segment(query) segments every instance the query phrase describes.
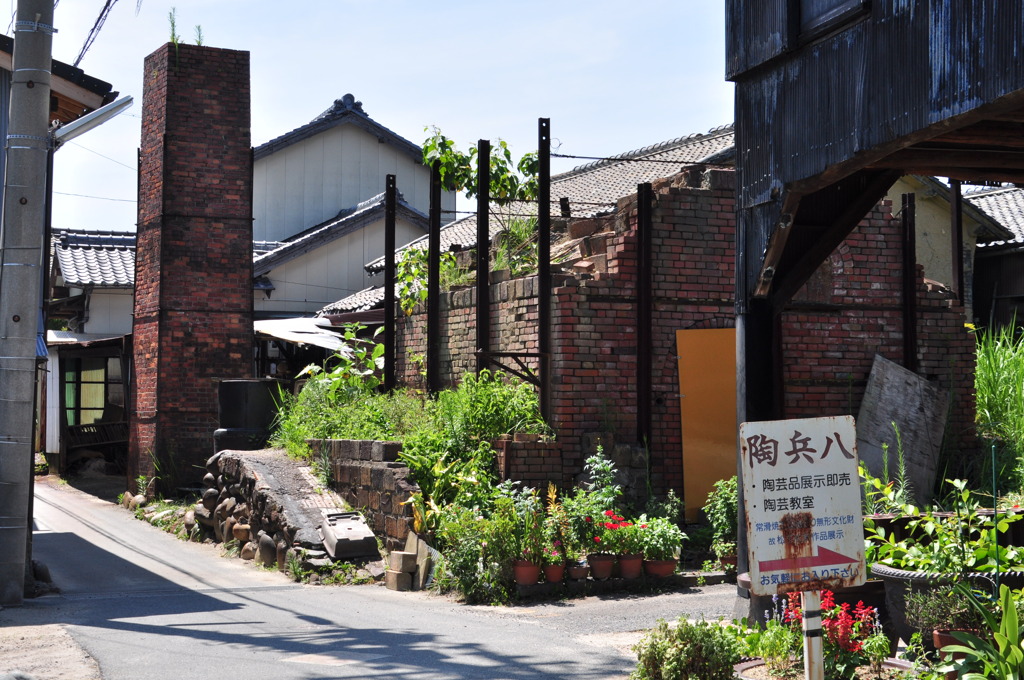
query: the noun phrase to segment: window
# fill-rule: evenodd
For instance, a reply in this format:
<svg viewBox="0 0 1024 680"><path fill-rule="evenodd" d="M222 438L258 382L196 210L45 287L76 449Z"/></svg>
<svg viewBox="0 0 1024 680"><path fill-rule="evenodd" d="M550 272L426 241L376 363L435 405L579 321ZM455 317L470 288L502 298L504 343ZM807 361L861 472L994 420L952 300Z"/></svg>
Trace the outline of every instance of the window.
<svg viewBox="0 0 1024 680"><path fill-rule="evenodd" d="M869 7L869 0L799 0L800 14L800 29L801 39L806 41L820 36L866 13Z"/></svg>
<svg viewBox="0 0 1024 680"><path fill-rule="evenodd" d="M64 404L67 426L90 424L100 421L119 421L124 419L124 388L119 357L67 357L62 360L64 383Z"/></svg>

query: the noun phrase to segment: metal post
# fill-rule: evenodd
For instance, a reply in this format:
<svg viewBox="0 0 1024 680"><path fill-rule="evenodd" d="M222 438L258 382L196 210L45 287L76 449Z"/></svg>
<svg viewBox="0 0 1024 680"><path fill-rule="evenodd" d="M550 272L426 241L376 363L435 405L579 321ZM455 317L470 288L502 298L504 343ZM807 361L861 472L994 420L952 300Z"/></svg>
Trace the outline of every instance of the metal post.
<svg viewBox="0 0 1024 680"><path fill-rule="evenodd" d="M816 591L806 591L801 593L801 603L803 611L804 659L805 676L807 680L824 680L823 649L820 593Z"/></svg>
<svg viewBox="0 0 1024 680"><path fill-rule="evenodd" d="M53 11L51 0L19 0L16 17L11 96L7 144L7 161L3 208L3 223L0 227L0 605L20 605L24 599L30 562L28 550L32 480L36 338L42 302L41 276L46 200L46 171L49 142L48 129Z"/></svg>
<svg viewBox="0 0 1024 680"><path fill-rule="evenodd" d="M385 196L385 230L384 253L385 258L384 305L384 391L391 392L396 388L396 342L397 338L395 317L396 229L396 203L397 197L396 176L389 173L386 177Z"/></svg>
<svg viewBox="0 0 1024 680"><path fill-rule="evenodd" d="M490 158L490 141L481 139L478 143L477 194L476 278L476 320L477 372L481 371L488 365L485 353L490 351L490 298L489 277L490 271L489 248Z"/></svg>
<svg viewBox="0 0 1024 680"><path fill-rule="evenodd" d="M638 242L637 307L637 362L636 387L637 421L636 425L638 441L646 447L650 445L652 434L651 396L652 390L652 335L651 331L653 302L652 223L652 210L653 192L651 183L642 183L637 186L637 228Z"/></svg>
<svg viewBox="0 0 1024 680"><path fill-rule="evenodd" d="M426 355L427 369L427 391L434 396L442 390L440 364L440 238L441 216L441 185L439 160L431 165L429 204L428 244L427 321Z"/></svg>
<svg viewBox="0 0 1024 680"><path fill-rule="evenodd" d="M552 287L550 257L550 119L540 118L538 122L538 159L539 163L538 194L538 348L540 356L541 374L540 404L543 417L550 424L552 419L551 394L552 377L550 373L551 359L551 291Z"/></svg>
<svg viewBox="0 0 1024 680"><path fill-rule="evenodd" d="M962 200L961 181L950 179L950 186L952 194L951 209L951 274L952 280L951 284L960 302L965 300L964 289L963 237Z"/></svg>
<svg viewBox="0 0 1024 680"><path fill-rule="evenodd" d="M906 369L916 372L918 368L917 351L917 332L916 328L917 312L916 221L915 195L911 193L902 194L901 214L903 245L903 292L903 362Z"/></svg>

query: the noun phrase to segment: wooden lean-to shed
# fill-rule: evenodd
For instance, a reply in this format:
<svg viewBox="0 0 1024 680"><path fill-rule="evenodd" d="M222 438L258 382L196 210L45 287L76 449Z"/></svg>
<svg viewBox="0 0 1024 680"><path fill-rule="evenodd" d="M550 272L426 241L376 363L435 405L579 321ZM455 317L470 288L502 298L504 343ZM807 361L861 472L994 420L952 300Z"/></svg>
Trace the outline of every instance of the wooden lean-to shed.
<svg viewBox="0 0 1024 680"><path fill-rule="evenodd" d="M774 418L780 413L775 314L900 175L912 173L972 181L1023 182L1024 174L1024 64L1018 53L1024 41L1024 4L994 0L727 0L727 77L736 83L736 127L738 190L737 289L742 367L740 407L743 420Z"/></svg>

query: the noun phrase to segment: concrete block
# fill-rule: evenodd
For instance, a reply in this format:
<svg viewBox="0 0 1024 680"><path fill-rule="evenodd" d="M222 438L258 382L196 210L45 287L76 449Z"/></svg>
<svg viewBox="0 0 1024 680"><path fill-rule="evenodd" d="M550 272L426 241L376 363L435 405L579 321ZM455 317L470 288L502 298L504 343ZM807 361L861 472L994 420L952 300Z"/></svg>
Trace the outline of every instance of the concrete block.
<svg viewBox="0 0 1024 680"><path fill-rule="evenodd" d="M412 590L412 574L398 571L389 570L385 572L385 584L387 589L403 592Z"/></svg>
<svg viewBox="0 0 1024 680"><path fill-rule="evenodd" d="M393 571L412 573L416 570L417 560L417 553L413 552L396 551L389 553L389 569Z"/></svg>

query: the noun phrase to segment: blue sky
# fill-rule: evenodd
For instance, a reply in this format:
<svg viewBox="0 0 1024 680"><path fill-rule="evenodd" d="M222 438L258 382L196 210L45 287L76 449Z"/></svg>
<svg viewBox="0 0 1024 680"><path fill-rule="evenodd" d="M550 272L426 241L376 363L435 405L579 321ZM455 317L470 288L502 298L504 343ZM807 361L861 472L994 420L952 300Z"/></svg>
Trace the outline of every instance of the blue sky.
<svg viewBox="0 0 1024 680"><path fill-rule="evenodd" d="M550 117L553 138L561 153L589 156L614 154L725 124L732 121L732 85L724 80L724 10L721 3L681 0L587 1L565 0L506 3L453 0L316 0L306 3L273 3L262 0L143 0L137 16L135 0L120 0L79 67L137 99L134 108L63 147L55 156L54 228L135 229L136 152L139 142L143 58L169 40L169 11L174 7L181 42L195 42L195 25L200 25L205 45L251 52L252 141L255 146L310 121L344 94L352 92L372 118L418 144L424 139L424 126L436 125L464 149L481 138L507 140L515 155L536 148L536 118ZM54 57L72 64L103 4L102 0L63 0L55 11ZM585 161L553 160L555 173Z"/></svg>

